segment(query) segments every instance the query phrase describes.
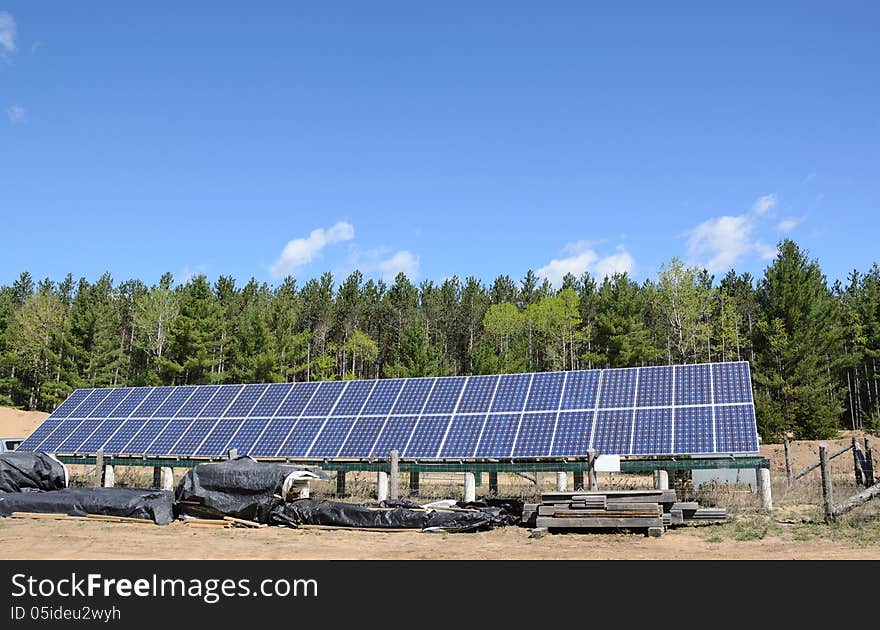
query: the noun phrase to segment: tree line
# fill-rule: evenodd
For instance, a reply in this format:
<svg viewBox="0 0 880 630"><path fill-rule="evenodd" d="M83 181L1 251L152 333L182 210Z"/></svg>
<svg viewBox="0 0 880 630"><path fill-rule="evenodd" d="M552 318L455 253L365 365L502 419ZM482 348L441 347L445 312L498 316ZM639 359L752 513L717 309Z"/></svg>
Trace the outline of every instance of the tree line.
<svg viewBox="0 0 880 630"><path fill-rule="evenodd" d="M116 283L108 273L93 282L73 279L35 281L27 272L0 290L0 404L50 411L78 387L271 382L473 374L627 367L660 364L747 360L751 363L759 430L764 440L829 438L840 428L880 429L880 379L876 370L880 351L880 269L875 263L867 273L852 271L846 282L829 285L818 263L794 242L786 239L760 279L732 270L719 279L676 258L661 267L656 278L639 283L623 272L604 278L567 275L558 288L529 271L520 281L501 274L489 286L473 277L415 284L400 273L391 284L354 272L337 284L330 272L300 284L291 276L275 287L251 279L240 287L232 277L220 276L213 284L202 274L177 285L170 273L150 287L138 279Z"/></svg>

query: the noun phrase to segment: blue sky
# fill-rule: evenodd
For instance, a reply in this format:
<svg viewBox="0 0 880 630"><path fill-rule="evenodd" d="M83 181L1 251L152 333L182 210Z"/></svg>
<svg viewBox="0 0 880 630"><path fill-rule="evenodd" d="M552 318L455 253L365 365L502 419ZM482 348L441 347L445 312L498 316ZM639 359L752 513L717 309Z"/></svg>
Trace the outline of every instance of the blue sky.
<svg viewBox="0 0 880 630"><path fill-rule="evenodd" d="M626 269L642 281L674 256L721 273L731 266L760 276L779 239L789 235L818 257L831 280L878 260L880 195L880 4L874 2L770 3L632 3L616 8L587 3L333 3L189 3L48 2L0 0L0 283L9 283L23 270L57 279L68 272L93 279L104 272L154 283L165 270L179 278L201 272L276 282L286 272L304 280L327 270L344 275L357 266L373 277L391 277L402 269L418 281L473 274L487 282L502 272L519 278L531 267L555 282L565 271L605 273Z"/></svg>

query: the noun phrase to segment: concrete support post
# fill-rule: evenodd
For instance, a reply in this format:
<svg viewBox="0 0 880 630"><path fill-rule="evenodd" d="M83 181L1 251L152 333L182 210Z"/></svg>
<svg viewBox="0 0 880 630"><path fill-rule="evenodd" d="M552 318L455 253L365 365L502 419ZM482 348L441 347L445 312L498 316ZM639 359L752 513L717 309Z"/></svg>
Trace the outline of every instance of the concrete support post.
<svg viewBox="0 0 880 630"><path fill-rule="evenodd" d="M583 490L584 486L584 476L583 471L573 471L573 488L576 492L578 490Z"/></svg>
<svg viewBox="0 0 880 630"><path fill-rule="evenodd" d="M669 476L668 471L664 470L655 470L655 489L665 490L669 488Z"/></svg>
<svg viewBox="0 0 880 630"><path fill-rule="evenodd" d="M345 497L346 493L346 471L337 471L336 480L336 497L340 498Z"/></svg>
<svg viewBox="0 0 880 630"><path fill-rule="evenodd" d="M419 472L412 471L409 478L410 494L412 496L419 496L420 492L420 476Z"/></svg>
<svg viewBox="0 0 880 630"><path fill-rule="evenodd" d="M388 473L383 471L377 471L377 500L382 501L388 499L389 485Z"/></svg>
<svg viewBox="0 0 880 630"><path fill-rule="evenodd" d="M476 500L476 489L474 472L464 472L464 502L471 502Z"/></svg>
<svg viewBox="0 0 880 630"><path fill-rule="evenodd" d="M397 449L393 449L390 454L390 477L389 492L390 498L395 500L399 499L399 457Z"/></svg>
<svg viewBox="0 0 880 630"><path fill-rule="evenodd" d="M489 494L498 496L498 472L490 472L489 475L488 486L489 484Z"/></svg>
<svg viewBox="0 0 880 630"><path fill-rule="evenodd" d="M770 472L768 468L756 468L756 472L758 491L762 509L769 510L773 510L770 476Z"/></svg>
<svg viewBox="0 0 880 630"><path fill-rule="evenodd" d="M228 459L231 460L235 459L239 456L238 455L237 449L233 448L228 450Z"/></svg>
<svg viewBox="0 0 880 630"><path fill-rule="evenodd" d="M556 491L563 492L567 491L567 472L556 472Z"/></svg>
<svg viewBox="0 0 880 630"><path fill-rule="evenodd" d="M102 482L102 486L108 488L114 487L115 483L115 475L114 466L110 464L104 464L103 467Z"/></svg>
<svg viewBox="0 0 880 630"><path fill-rule="evenodd" d="M160 476L161 490L172 491L174 490L174 475L172 467L161 467Z"/></svg>
<svg viewBox="0 0 880 630"><path fill-rule="evenodd" d="M310 488L308 479L303 481L304 482L294 484L294 489L297 493L298 498L302 499L306 499L310 497Z"/></svg>

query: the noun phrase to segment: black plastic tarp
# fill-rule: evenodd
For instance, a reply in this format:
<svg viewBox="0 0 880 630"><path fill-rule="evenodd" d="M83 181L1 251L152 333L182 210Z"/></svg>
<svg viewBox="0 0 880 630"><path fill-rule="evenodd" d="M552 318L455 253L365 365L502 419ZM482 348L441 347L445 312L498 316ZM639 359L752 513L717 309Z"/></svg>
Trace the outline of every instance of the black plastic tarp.
<svg viewBox="0 0 880 630"><path fill-rule="evenodd" d="M0 453L0 492L33 492L59 490L65 488L67 484L67 476L65 468L60 462L43 452L14 452Z"/></svg>
<svg viewBox="0 0 880 630"><path fill-rule="evenodd" d="M123 488L66 488L66 489L37 493L12 493L0 494L0 516L10 516L14 512L66 514L76 516L84 516L94 514L150 520L160 525L167 525L174 519L174 498L172 492L149 489Z"/></svg>
<svg viewBox="0 0 880 630"><path fill-rule="evenodd" d="M258 462L246 456L232 460L216 463L199 464L187 472L176 489L175 495L180 513L201 517L219 517L224 515L264 523L268 522L270 510L282 501L274 496L281 493L284 483L288 476L297 471L309 471L301 466L272 463Z"/></svg>
<svg viewBox="0 0 880 630"><path fill-rule="evenodd" d="M308 499L302 499L276 506L272 512L270 520L271 524L292 527L304 525L318 525L342 527L392 529L438 529L457 532L474 531L491 528L494 524L492 516L480 511L438 511L398 506L380 507L376 504L364 505L335 501ZM396 503L388 501L386 505Z"/></svg>
<svg viewBox="0 0 880 630"><path fill-rule="evenodd" d="M491 518L493 525L501 526L514 525L520 522L523 511L523 500L515 498L488 497L471 502L459 501L456 505L460 508L479 510Z"/></svg>

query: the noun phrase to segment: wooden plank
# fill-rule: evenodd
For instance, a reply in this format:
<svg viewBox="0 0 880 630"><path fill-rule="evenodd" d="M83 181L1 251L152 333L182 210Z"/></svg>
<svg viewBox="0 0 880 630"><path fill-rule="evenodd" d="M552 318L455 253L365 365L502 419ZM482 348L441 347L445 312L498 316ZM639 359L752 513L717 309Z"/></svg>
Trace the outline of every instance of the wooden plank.
<svg viewBox="0 0 880 630"><path fill-rule="evenodd" d="M698 502L677 502L672 504L670 510L694 511L700 509L700 506Z"/></svg>
<svg viewBox="0 0 880 630"><path fill-rule="evenodd" d="M661 513L658 511L648 512L644 511L632 512L616 512L601 510L582 511L562 510L557 510L550 514L540 515L543 516L551 516L557 518L594 518L599 517L606 518L623 518L660 517Z"/></svg>
<svg viewBox="0 0 880 630"><path fill-rule="evenodd" d="M655 513L661 513L662 511L659 503L653 502L615 502L607 502L605 509L609 511L639 511Z"/></svg>
<svg viewBox="0 0 880 630"><path fill-rule="evenodd" d="M568 518L538 517L535 527L577 529L592 529L613 528L611 529L662 527L662 520L659 516L651 518L647 517L633 518Z"/></svg>
<svg viewBox="0 0 880 630"><path fill-rule="evenodd" d="M268 525L229 516L224 516L222 520L229 522L251 528L263 528L268 527Z"/></svg>
<svg viewBox="0 0 880 630"><path fill-rule="evenodd" d="M420 532L420 528L381 528L359 527L349 527L326 525L300 525L299 528L309 530L342 530L379 532L388 533L411 532Z"/></svg>
<svg viewBox="0 0 880 630"><path fill-rule="evenodd" d="M155 525L154 521L147 519L142 519L127 517L109 515L89 514L85 517L90 520L96 520L112 522L118 522Z"/></svg>
<svg viewBox="0 0 880 630"><path fill-rule="evenodd" d="M798 479L815 469L821 467L821 458L820 461L807 466L794 476L794 479ZM852 444L849 444L828 455L828 461L846 452L852 448Z"/></svg>
<svg viewBox="0 0 880 630"><path fill-rule="evenodd" d="M48 513L26 512L21 512L15 511L10 514L11 518L47 519L80 519L84 517L81 517L68 515L64 513Z"/></svg>

